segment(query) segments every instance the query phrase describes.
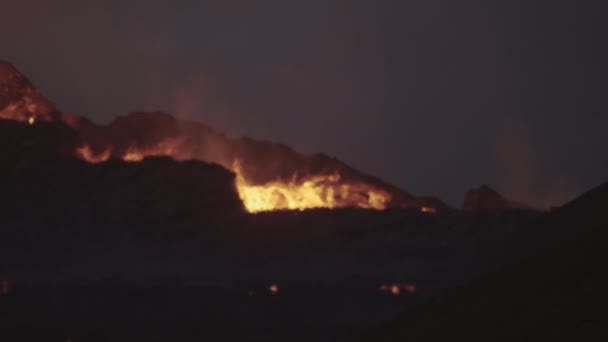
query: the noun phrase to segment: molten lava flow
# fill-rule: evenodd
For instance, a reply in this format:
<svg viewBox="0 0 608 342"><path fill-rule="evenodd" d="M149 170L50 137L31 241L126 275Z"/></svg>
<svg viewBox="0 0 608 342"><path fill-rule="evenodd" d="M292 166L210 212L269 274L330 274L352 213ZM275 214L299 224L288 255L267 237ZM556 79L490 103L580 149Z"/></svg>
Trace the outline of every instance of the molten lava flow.
<svg viewBox="0 0 608 342"><path fill-rule="evenodd" d="M317 208L335 208L354 207L380 210L385 209L391 198L390 194L367 184L343 181L339 173L318 174L287 180L280 179L263 184L253 184L248 180L239 160L234 160L231 165L227 165L236 175L236 186L240 197L247 211L253 213L276 210L301 210ZM197 159L192 152L192 148L179 139L165 139L157 144L143 148L132 146L123 153L115 155L111 148L99 153L94 153L90 146L85 145L76 151L78 157L90 163L97 163L106 161L112 156L128 162L138 162L149 156L168 156L178 160Z"/></svg>
<svg viewBox="0 0 608 342"><path fill-rule="evenodd" d="M167 139L154 146L143 148L138 148L133 146L128 148L127 151L115 157L127 162L141 162L145 157L156 156L168 156L174 159L179 160L189 159L189 152L179 147L180 143L178 139ZM111 148L109 148L100 153L95 153L89 145L84 145L76 150L76 156L81 159L90 163L98 163L107 161L114 155Z"/></svg>
<svg viewBox="0 0 608 342"><path fill-rule="evenodd" d="M300 210L316 208L328 208L355 207L380 210L386 208L391 196L384 191L372 187L366 184L344 182L338 173L314 175L286 181L278 180L262 184L253 184L247 180L239 160L235 160L230 167L236 175L236 186L240 197L247 211L254 213L263 211L280 210ZM130 162L138 162L149 156L169 156L177 160L192 159L192 154L189 148L178 139L167 139L151 147L139 148L133 146L117 158ZM93 164L108 160L112 154L110 149L96 155L89 146L85 145L77 150L78 157Z"/></svg>
<svg viewBox="0 0 608 342"><path fill-rule="evenodd" d="M132 145L121 158L122 160L130 162L138 162L149 156L168 156L174 159L179 160L191 159L191 154L188 148L184 147L180 139L166 139L156 144L156 145L144 148L139 148Z"/></svg>
<svg viewBox="0 0 608 342"><path fill-rule="evenodd" d="M90 146L84 145L76 150L76 156L85 161L93 164L107 161L111 155L111 149L107 149L103 152L98 154L94 153Z"/></svg>
<svg viewBox="0 0 608 342"><path fill-rule="evenodd" d="M138 162L149 156L167 156L177 160L201 160L218 163L236 174L236 187L246 209L250 212L277 210L301 210L315 208L341 208L352 207L381 210L389 207L409 207L409 194L401 196L398 191L358 172L337 161L332 161L324 156L317 158L308 158L286 147L268 142L252 141L248 139L231 139L202 124L178 120L165 113L134 113L118 118L106 126L99 126L82 117L61 112L32 85L30 81L11 65L0 61L0 119L12 120L32 125L48 122L63 123L80 138L82 144L72 151L77 158L90 163L101 163L113 158L131 162ZM258 167L257 160L264 164L273 159L276 154L272 167ZM284 174L291 166L302 166L289 176ZM328 171L302 174L297 171L311 169ZM289 161L293 165L278 165L280 161ZM261 183L260 179L269 180L277 176L273 181ZM247 160L247 164L241 165L239 159ZM262 170L268 170L265 175L260 174Z"/></svg>
<svg viewBox="0 0 608 342"><path fill-rule="evenodd" d="M313 175L298 180L294 179L288 181L278 180L259 185L250 184L245 177L239 160L232 164L232 169L236 174L236 185L240 196L247 210L252 213L264 211L279 210L299 210L319 208L355 207L380 210L385 209L390 198L389 194L365 184L350 184L346 182L342 182L339 174Z"/></svg>

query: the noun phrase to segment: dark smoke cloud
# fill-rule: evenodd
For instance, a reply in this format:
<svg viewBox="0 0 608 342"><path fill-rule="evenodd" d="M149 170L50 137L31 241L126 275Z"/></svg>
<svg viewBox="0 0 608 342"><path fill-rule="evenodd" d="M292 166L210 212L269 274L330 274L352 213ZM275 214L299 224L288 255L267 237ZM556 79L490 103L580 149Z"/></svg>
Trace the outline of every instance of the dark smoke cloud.
<svg viewBox="0 0 608 342"><path fill-rule="evenodd" d="M204 121L234 135L246 135L284 142L305 152L324 151L414 193L438 195L457 205L468 188L486 182L507 195L542 206L555 204L607 179L608 161L605 152L608 121L604 81L607 77L604 10L600 2L480 1L417 0L405 1L113 1L63 1L23 0L3 3L0 24L0 58L10 60L63 110L89 116L98 122L109 122L113 116L134 110L164 110L176 113L179 117Z"/></svg>

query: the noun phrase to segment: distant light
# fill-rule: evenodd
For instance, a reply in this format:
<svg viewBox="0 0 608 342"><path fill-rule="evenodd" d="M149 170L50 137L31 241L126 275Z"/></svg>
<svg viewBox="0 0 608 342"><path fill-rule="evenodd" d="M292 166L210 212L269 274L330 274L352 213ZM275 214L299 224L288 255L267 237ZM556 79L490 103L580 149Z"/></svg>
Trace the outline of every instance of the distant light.
<svg viewBox="0 0 608 342"><path fill-rule="evenodd" d="M400 290L399 286L397 285L392 285L390 288L390 290L391 294L395 295L399 295L401 291Z"/></svg>
<svg viewBox="0 0 608 342"><path fill-rule="evenodd" d="M29 125L33 125L34 124L36 120L34 116L30 116L28 119L28 123Z"/></svg>
<svg viewBox="0 0 608 342"><path fill-rule="evenodd" d="M404 284L406 285L401 285L401 288L412 294L416 292L416 285L414 284Z"/></svg>
<svg viewBox="0 0 608 342"><path fill-rule="evenodd" d="M269 290L271 294L275 294L279 292L279 286L275 284L271 284L268 289Z"/></svg>
<svg viewBox="0 0 608 342"><path fill-rule="evenodd" d="M387 292L391 294L396 296L401 294L403 290L404 291L408 293L412 294L416 292L416 285L414 284L399 284L393 283L395 284L383 284L379 286L379 290L383 292Z"/></svg>
<svg viewBox="0 0 608 342"><path fill-rule="evenodd" d="M432 214L437 213L437 209L432 207L431 207L424 206L420 208L421 212L426 213L430 213Z"/></svg>

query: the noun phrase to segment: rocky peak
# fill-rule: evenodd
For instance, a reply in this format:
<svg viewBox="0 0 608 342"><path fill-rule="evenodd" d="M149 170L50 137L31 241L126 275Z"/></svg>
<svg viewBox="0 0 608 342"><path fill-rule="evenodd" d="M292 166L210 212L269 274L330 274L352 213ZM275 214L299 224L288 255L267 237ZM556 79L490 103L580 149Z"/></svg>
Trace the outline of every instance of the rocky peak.
<svg viewBox="0 0 608 342"><path fill-rule="evenodd" d="M54 105L39 92L26 77L19 72L9 63L0 60L0 118L32 123L38 120L51 121L59 115Z"/></svg>
<svg viewBox="0 0 608 342"><path fill-rule="evenodd" d="M463 210L467 211L471 211L479 209L489 209L508 208L508 201L501 195L496 191L486 185L483 185L479 187L469 190L466 194L463 203Z"/></svg>

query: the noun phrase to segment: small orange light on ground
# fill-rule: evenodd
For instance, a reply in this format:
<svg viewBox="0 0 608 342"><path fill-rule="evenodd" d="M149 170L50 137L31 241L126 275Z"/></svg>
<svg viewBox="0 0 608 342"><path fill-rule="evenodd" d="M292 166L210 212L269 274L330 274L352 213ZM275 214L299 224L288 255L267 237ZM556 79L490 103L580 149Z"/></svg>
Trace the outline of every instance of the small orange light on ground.
<svg viewBox="0 0 608 342"><path fill-rule="evenodd" d="M421 212L425 213L429 213L432 214L437 213L437 209L432 207L427 207L425 206L420 208Z"/></svg>
<svg viewBox="0 0 608 342"><path fill-rule="evenodd" d="M399 295L404 291L411 294L415 293L416 289L416 285L414 284L398 284L394 283L389 285L383 284L379 286L379 290L383 292L387 292L393 295Z"/></svg>
<svg viewBox="0 0 608 342"><path fill-rule="evenodd" d="M392 285L390 289L391 294L395 295L399 295L401 291L400 290L399 286L397 285Z"/></svg>
<svg viewBox="0 0 608 342"><path fill-rule="evenodd" d="M275 294L279 292L279 286L275 284L271 284L268 289L269 290L271 294Z"/></svg>

